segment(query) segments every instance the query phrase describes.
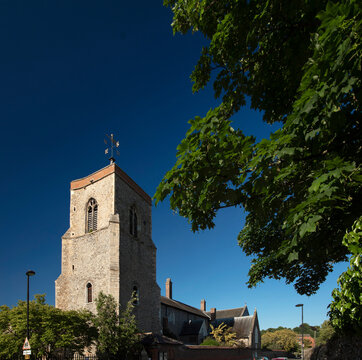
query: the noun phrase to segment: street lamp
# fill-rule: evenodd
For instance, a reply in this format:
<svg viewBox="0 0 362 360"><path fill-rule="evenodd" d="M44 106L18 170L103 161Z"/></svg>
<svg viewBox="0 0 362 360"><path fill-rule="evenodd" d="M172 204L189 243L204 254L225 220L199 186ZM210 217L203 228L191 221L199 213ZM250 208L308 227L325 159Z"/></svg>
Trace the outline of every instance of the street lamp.
<svg viewBox="0 0 362 360"><path fill-rule="evenodd" d="M27 337L29 341L29 277L35 275L35 272L31 270L30 270L26 272L27 278Z"/></svg>
<svg viewBox="0 0 362 360"><path fill-rule="evenodd" d="M301 352L302 360L304 360L304 343L303 334L304 336L303 331L303 304L298 304L294 306L299 307L301 307L302 313L302 323L301 327L302 335Z"/></svg>

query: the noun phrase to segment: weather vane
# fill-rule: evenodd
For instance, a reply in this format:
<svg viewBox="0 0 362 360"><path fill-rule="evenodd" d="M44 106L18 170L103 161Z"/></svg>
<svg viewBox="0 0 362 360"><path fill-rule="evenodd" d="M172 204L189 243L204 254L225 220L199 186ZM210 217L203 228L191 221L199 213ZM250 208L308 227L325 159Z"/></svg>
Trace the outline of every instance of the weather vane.
<svg viewBox="0 0 362 360"><path fill-rule="evenodd" d="M117 148L119 147L119 141L116 141L113 134L110 135L110 137L107 133L106 135L109 139L110 143L109 147L105 149L105 154L108 154L110 149L111 153L111 157L109 159L111 164L113 164L115 162L115 158L113 157L114 153L114 148ZM118 150L116 149L116 153L119 157L120 155L120 154ZM108 145L107 139L104 139L105 144Z"/></svg>

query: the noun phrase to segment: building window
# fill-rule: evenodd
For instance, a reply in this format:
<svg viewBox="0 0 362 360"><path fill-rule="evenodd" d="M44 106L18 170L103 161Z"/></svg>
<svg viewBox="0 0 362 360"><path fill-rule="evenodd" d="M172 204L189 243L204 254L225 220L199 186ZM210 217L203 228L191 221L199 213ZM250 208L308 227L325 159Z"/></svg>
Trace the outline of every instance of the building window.
<svg viewBox="0 0 362 360"><path fill-rule="evenodd" d="M134 305L138 305L139 303L139 290L137 286L136 285L134 286L133 287L132 297L134 297L133 304Z"/></svg>
<svg viewBox="0 0 362 360"><path fill-rule="evenodd" d="M134 207L131 207L129 211L129 230L130 234L136 237L138 236L138 224L136 211Z"/></svg>
<svg viewBox="0 0 362 360"><path fill-rule="evenodd" d="M87 232L91 232L97 230L97 223L98 207L97 203L95 199L91 198L88 202L87 209Z"/></svg>
<svg viewBox="0 0 362 360"><path fill-rule="evenodd" d="M167 352L159 352L159 360L166 360L168 359L167 354Z"/></svg>
<svg viewBox="0 0 362 360"><path fill-rule="evenodd" d="M91 283L87 283L86 287L87 289L87 302L90 303L92 302L92 285Z"/></svg>

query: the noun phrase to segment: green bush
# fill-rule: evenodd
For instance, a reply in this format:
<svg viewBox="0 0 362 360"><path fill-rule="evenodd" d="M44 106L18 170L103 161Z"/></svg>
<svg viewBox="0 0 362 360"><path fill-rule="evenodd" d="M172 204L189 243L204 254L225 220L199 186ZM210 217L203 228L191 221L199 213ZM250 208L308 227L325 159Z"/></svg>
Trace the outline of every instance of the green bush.
<svg viewBox="0 0 362 360"><path fill-rule="evenodd" d="M202 343L199 345L206 346L220 346L220 344L214 339L210 337L206 337Z"/></svg>

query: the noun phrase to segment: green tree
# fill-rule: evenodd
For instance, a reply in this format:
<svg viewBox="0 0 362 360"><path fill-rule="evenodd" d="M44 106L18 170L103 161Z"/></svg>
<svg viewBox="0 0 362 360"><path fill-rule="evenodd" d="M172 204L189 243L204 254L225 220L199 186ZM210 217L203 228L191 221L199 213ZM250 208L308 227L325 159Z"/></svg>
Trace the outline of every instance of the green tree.
<svg viewBox="0 0 362 360"><path fill-rule="evenodd" d="M234 346L238 344L238 343L236 339L236 333L232 332L232 328L228 327L225 323L221 323L219 326L215 327L211 324L210 325L211 331L210 333L213 338L219 345L224 346Z"/></svg>
<svg viewBox="0 0 362 360"><path fill-rule="evenodd" d="M275 349L284 350L290 352L297 351L299 345L297 341L297 334L293 331L289 329L282 329L284 330L279 330L272 332L267 332L263 334L261 339L262 341L261 347L265 349Z"/></svg>
<svg viewBox="0 0 362 360"><path fill-rule="evenodd" d="M323 322L320 328L318 336L316 340L316 345L319 345L326 344L328 340L332 338L332 337L335 333L335 331L331 324L329 320L327 320Z"/></svg>
<svg viewBox="0 0 362 360"><path fill-rule="evenodd" d="M307 323L303 323L301 326L293 328L293 331L298 334L307 334L314 338L315 336L315 331L316 327L312 327L308 324Z"/></svg>
<svg viewBox="0 0 362 360"><path fill-rule="evenodd" d="M285 279L287 283L293 283L298 293L310 295L316 292L336 262L345 261L350 250L342 244L344 233L360 215L360 206L362 198L361 151L361 61L362 57L361 34L361 2L356 0L326 1L248 0L164 0L164 4L171 7L174 15L172 26L175 32L201 31L208 41L191 76L194 91L199 91L212 79L216 98L221 97L221 104L201 118L197 116L189 121L190 129L178 147L176 164L165 176L155 194L156 203L170 196L170 207L189 220L194 231L212 228L217 210L227 207L243 207L247 213L245 225L238 237L239 243L246 254L253 257L248 283L250 287L262 282L264 278ZM252 108L262 111L264 120L269 123L280 121L281 128L257 144L253 137L243 135L241 130L232 128L230 119L245 103L246 96L250 98Z"/></svg>
<svg viewBox="0 0 362 360"><path fill-rule="evenodd" d="M59 351L69 354L77 353L82 353L84 349L92 344L97 335L97 331L92 325L93 316L90 312L84 311L63 311L45 303L45 295L35 295L35 300L30 301L29 308L30 342L33 355L38 358L44 355L48 357ZM17 356L22 356L22 346L26 337L27 327L27 306L25 301L19 301L16 307L10 308L5 305L0 307L0 358L7 359Z"/></svg>
<svg viewBox="0 0 362 360"><path fill-rule="evenodd" d="M343 243L352 255L350 258L350 266L338 279L339 288L335 289L332 293L333 300L330 306L330 311L329 313L331 322L334 327L340 330L362 334L362 216L355 223L351 231L347 232L343 239Z"/></svg>
<svg viewBox="0 0 362 360"><path fill-rule="evenodd" d="M285 327L280 326L277 328L269 328L265 330L261 330L261 335L262 335L268 332L274 332L278 330L282 330L286 329L290 330L289 328L285 328Z"/></svg>
<svg viewBox="0 0 362 360"><path fill-rule="evenodd" d="M128 302L126 308L122 311L112 295L107 295L102 292L100 292L96 300L97 312L95 323L98 328L99 334L97 344L97 351L99 356L108 359L126 359L130 358L141 350L140 345L140 335L136 325L135 317L133 313L134 306L133 304L135 299L133 296Z"/></svg>

